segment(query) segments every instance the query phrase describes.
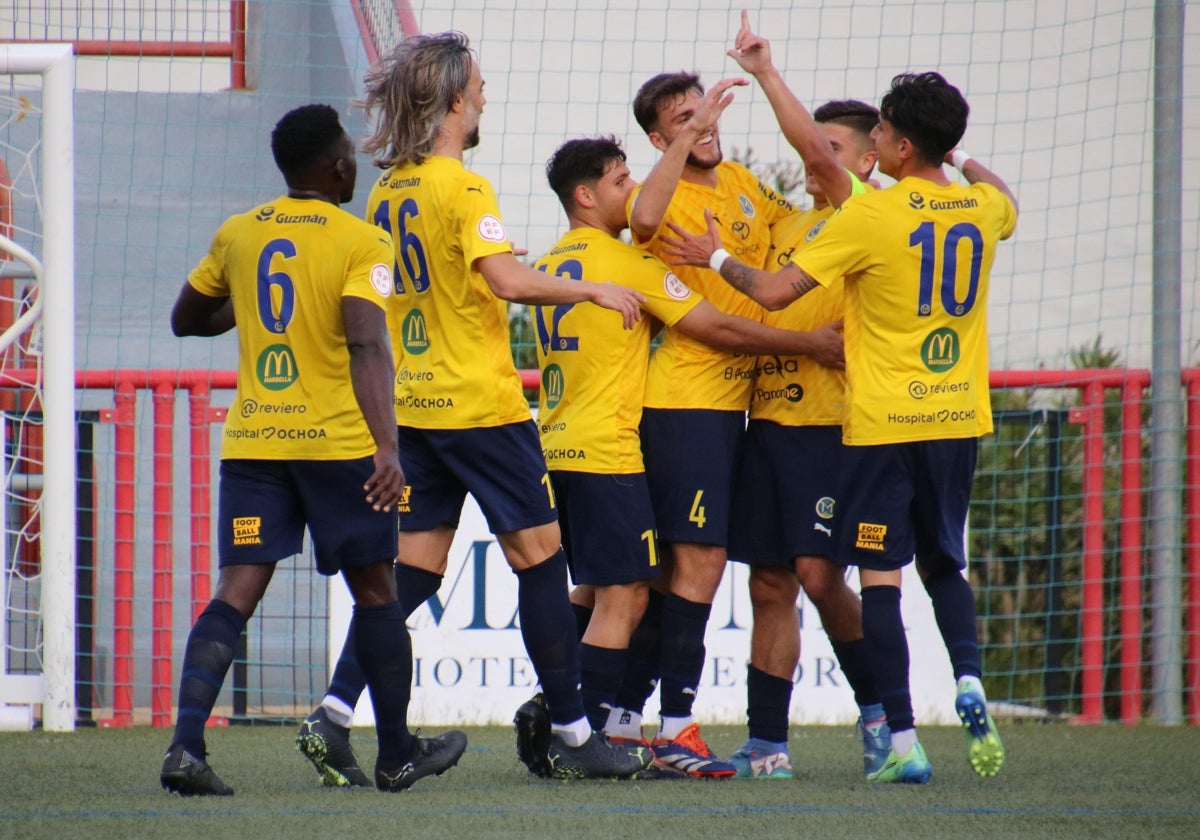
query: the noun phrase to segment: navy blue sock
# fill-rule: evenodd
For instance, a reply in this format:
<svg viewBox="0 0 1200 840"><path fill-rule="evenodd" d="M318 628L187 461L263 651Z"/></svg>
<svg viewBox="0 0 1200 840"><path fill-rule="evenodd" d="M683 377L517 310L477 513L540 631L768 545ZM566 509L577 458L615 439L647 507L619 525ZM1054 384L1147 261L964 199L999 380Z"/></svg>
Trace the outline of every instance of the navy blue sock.
<svg viewBox="0 0 1200 840"><path fill-rule="evenodd" d="M665 717L690 717L701 675L706 652L704 638L707 623L712 605L689 601L673 594L667 594L663 600L661 631L661 715Z"/></svg>
<svg viewBox="0 0 1200 840"><path fill-rule="evenodd" d="M616 706L641 714L648 698L653 694L660 675L659 657L660 652L663 594L652 588L649 592L647 606L639 623L631 637L626 666L626 672L616 698Z"/></svg>
<svg viewBox="0 0 1200 840"><path fill-rule="evenodd" d="M393 764L402 761L412 754L413 739L407 727L407 714L411 691L412 669L412 652L404 609L397 600L388 604L370 607L354 605L354 635L356 656L365 676L375 714L380 761Z"/></svg>
<svg viewBox="0 0 1200 840"><path fill-rule="evenodd" d="M896 732L915 728L909 687L909 650L900 608L900 588L893 586L871 586L862 589L864 648L891 731Z"/></svg>
<svg viewBox="0 0 1200 840"><path fill-rule="evenodd" d="M204 729L223 684L227 672L232 662L237 642L248 620L236 609L226 602L213 599L197 619L188 636L182 666L178 699L178 712L173 744L182 744L191 754L202 758L205 754Z"/></svg>
<svg viewBox="0 0 1200 840"><path fill-rule="evenodd" d="M558 552L538 565L515 572L518 580L518 611L524 643L544 693L552 723L563 724L574 722L585 716L583 702L578 688L580 681L580 665L579 644L575 620L568 597L566 555L560 548Z"/></svg>
<svg viewBox="0 0 1200 840"><path fill-rule="evenodd" d="M406 619L430 598L439 591L443 580L443 575L397 562L395 566L395 575L398 598L404 609Z"/></svg>
<svg viewBox="0 0 1200 840"><path fill-rule="evenodd" d="M879 703L879 693L867 657L864 640L860 638L849 642L841 642L830 639L833 651L854 693L855 703L861 707Z"/></svg>
<svg viewBox="0 0 1200 840"><path fill-rule="evenodd" d="M572 608L575 618L578 637L582 641L593 612L593 608L583 605L572 603Z"/></svg>
<svg viewBox="0 0 1200 840"><path fill-rule="evenodd" d="M332 675L327 694L337 698L353 709L366 685L366 679L357 659L355 636L355 623L353 616L348 626L347 636ZM415 610L440 589L443 576L435 573L401 564L395 564L395 574L400 603L406 620Z"/></svg>
<svg viewBox="0 0 1200 840"><path fill-rule="evenodd" d="M748 732L750 737L779 743L788 741L789 717L793 686L792 680L778 677L762 671L751 664L747 670Z"/></svg>
<svg viewBox="0 0 1200 840"><path fill-rule="evenodd" d="M628 653L626 649L615 650L582 643L580 647L581 681L581 690L584 706L589 722L594 730L603 730L607 721L609 707L613 705L624 674Z"/></svg>
<svg viewBox="0 0 1200 840"><path fill-rule="evenodd" d="M340 700L352 709L356 706L359 697L366 686L366 678L359 664L356 652L356 618L352 615L342 649L335 667L326 693Z"/></svg>
<svg viewBox="0 0 1200 840"><path fill-rule="evenodd" d="M932 574L925 582L925 587L931 599L937 624L947 649L955 678L966 676L980 677L982 672L976 625L976 608L974 594L969 582L955 569Z"/></svg>

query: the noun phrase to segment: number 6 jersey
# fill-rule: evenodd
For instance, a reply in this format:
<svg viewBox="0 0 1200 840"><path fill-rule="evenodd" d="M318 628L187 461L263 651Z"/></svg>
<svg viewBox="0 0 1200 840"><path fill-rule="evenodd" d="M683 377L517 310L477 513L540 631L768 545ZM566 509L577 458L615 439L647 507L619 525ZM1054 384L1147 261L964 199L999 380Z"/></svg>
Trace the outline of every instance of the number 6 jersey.
<svg viewBox="0 0 1200 840"><path fill-rule="evenodd" d="M239 350L237 390L224 425L221 457L269 460L346 460L371 455L376 448L353 392L341 299L348 295L372 301L385 310L389 307L392 251L387 235L327 201L283 197L227 219L216 232L209 251L187 278L192 288L211 297L230 297L234 308Z"/></svg>
<svg viewBox="0 0 1200 840"><path fill-rule="evenodd" d="M845 337L847 380L847 406L842 438L848 446L976 437L992 431L988 374L987 306L990 274L997 242L1013 234L1017 211L1005 194L987 184L941 186L924 179L908 177L889 188L871 192L846 203L808 247L798 253L794 263L825 287L844 275L846 302Z"/></svg>
<svg viewBox="0 0 1200 840"><path fill-rule="evenodd" d="M460 429L497 426L529 420L531 416L512 357L509 341L508 303L496 296L473 265L478 258L511 251L492 186L456 159L432 155L420 164L407 163L385 170L373 186L367 202L367 219L391 232L394 244L394 297L389 317L396 368L395 409L397 424L420 429Z"/></svg>

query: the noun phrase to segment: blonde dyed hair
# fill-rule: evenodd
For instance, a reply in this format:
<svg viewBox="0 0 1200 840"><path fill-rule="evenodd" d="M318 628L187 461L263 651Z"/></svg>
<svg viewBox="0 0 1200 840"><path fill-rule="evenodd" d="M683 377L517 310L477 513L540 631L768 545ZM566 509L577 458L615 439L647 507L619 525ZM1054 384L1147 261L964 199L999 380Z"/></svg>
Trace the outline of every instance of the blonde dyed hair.
<svg viewBox="0 0 1200 840"><path fill-rule="evenodd" d="M360 102L369 119L378 113L374 131L363 143L363 150L372 155L377 165L387 167L409 162L420 163L432 153L442 124L457 96L466 90L475 60L466 34L452 31L438 34L413 36L405 39L367 73L365 80L366 94Z"/></svg>

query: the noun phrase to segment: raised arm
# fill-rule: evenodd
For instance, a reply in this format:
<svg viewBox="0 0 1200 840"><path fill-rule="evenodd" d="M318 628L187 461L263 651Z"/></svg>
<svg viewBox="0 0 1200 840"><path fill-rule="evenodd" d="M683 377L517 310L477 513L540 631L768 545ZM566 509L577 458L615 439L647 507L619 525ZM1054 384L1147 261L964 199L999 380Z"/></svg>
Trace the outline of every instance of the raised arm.
<svg viewBox="0 0 1200 840"><path fill-rule="evenodd" d="M1011 190L1001 178L961 148L957 147L946 154L945 161L956 167L970 184L981 183L989 184L1004 193L1010 200L1015 208L1019 211L1017 199Z"/></svg>
<svg viewBox="0 0 1200 840"><path fill-rule="evenodd" d="M667 224L674 237L663 236L664 253L671 258L672 264L710 267L717 271L726 282L767 309L776 310L784 308L819 284L795 264L789 263L774 272L750 266L731 256L722 248L715 222L710 212L706 210L707 230L701 234L694 234L672 223Z"/></svg>
<svg viewBox="0 0 1200 840"><path fill-rule="evenodd" d="M678 116L683 120L679 130L643 182L630 211L630 229L635 241L643 242L653 237L661 225L683 172L692 147L698 138L713 129L721 114L733 99L733 93L726 93L731 87L748 85L744 78L722 79L710 89L692 113L681 112Z"/></svg>
<svg viewBox="0 0 1200 840"><path fill-rule="evenodd" d="M374 471L364 486L366 501L377 510L389 511L401 496L405 481L399 458L393 394L394 372L392 352L384 310L372 302L352 296L344 296L342 300L342 311L350 360L350 377L354 395L375 443Z"/></svg>
<svg viewBox="0 0 1200 840"><path fill-rule="evenodd" d="M824 189L825 198L835 207L839 207L851 194L853 187L850 175L838 161L828 140L818 128L811 114L786 84L772 60L769 42L750 29L748 13L743 9L740 28L735 39L734 47L726 53L737 62L741 68L753 76L762 88L774 111L782 133L804 161L805 167L819 179Z"/></svg>
<svg viewBox="0 0 1200 840"><path fill-rule="evenodd" d="M645 300L644 296L633 290L612 284L570 280L533 269L517 260L511 253L503 252L479 258L475 264L494 294L503 300L532 305L551 305L588 302L621 313L626 329L630 329L641 317L641 303Z"/></svg>

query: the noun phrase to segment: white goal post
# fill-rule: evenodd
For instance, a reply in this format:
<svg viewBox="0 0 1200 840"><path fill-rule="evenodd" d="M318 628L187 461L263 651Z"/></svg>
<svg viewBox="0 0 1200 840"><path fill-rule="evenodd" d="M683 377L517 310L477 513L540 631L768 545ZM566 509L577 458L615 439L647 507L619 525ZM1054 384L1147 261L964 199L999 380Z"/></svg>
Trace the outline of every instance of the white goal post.
<svg viewBox="0 0 1200 840"><path fill-rule="evenodd" d="M73 126L74 58L71 44L0 44L0 74L41 76L41 194L43 286L41 290L43 318L42 399L45 446L40 534L41 566L40 610L42 641L43 694L40 699L43 727L49 731L72 731L75 727L75 679L76 447L74 375L74 130Z"/></svg>

